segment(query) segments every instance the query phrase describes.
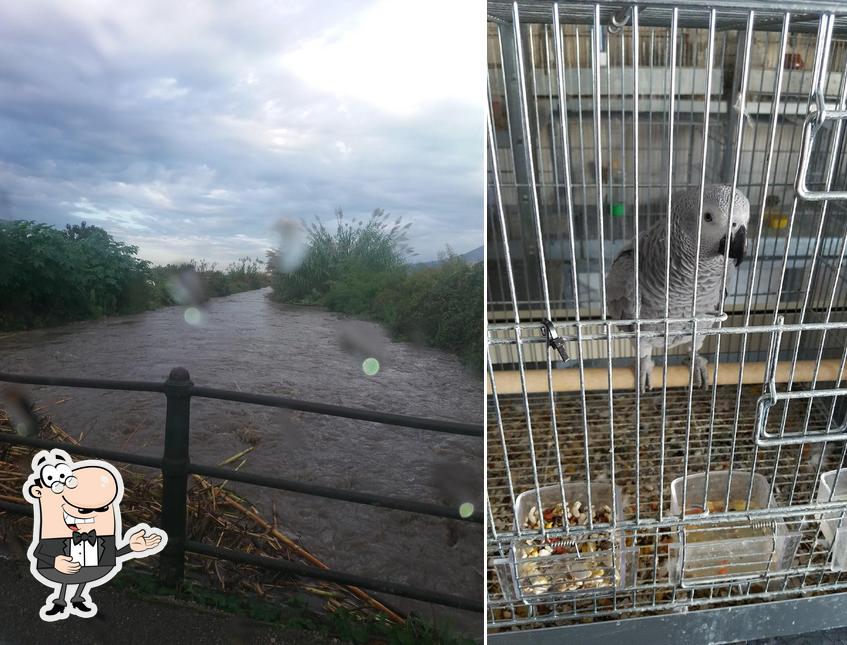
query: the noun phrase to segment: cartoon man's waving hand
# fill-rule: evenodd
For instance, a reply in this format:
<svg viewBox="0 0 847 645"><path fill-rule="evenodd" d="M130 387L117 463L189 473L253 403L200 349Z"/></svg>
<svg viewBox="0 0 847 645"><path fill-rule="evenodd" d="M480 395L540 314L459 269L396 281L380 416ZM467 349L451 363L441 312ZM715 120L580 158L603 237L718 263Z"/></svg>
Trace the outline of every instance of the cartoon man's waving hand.
<svg viewBox="0 0 847 645"><path fill-rule="evenodd" d="M39 613L44 621L61 620L71 614L82 617L95 616L98 607L91 601L89 590L108 581L120 571L122 560L134 557L145 557L161 551L167 541L167 535L159 529L151 529L147 524L139 524L128 531L128 538L123 541L119 506L123 493L123 483L119 472L110 464L97 460L73 462L64 450L40 451L32 461L33 472L23 487L23 495L34 507L33 541L28 551L32 573L37 580L56 589ZM66 597L69 586L77 586L68 609Z"/></svg>

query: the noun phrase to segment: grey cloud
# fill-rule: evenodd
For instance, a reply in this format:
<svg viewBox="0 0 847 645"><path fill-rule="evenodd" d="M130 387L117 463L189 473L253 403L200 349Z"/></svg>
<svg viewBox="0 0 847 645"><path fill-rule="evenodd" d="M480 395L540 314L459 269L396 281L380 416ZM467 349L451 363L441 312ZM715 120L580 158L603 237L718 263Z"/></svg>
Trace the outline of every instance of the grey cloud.
<svg viewBox="0 0 847 645"><path fill-rule="evenodd" d="M314 11L314 4L252 2L228 6L212 3L135 2L119 20L106 11L77 14L72 3L5 3L0 9L0 190L9 197L0 203L0 216L33 219L58 225L86 219L141 247L141 255L159 261L194 255L225 263L244 253L259 254L274 241L271 225L279 216L330 219L336 205L351 215L365 215L378 206L411 222L410 239L422 259L433 258L448 242L460 252L482 244L482 95L477 105L449 100L434 102L429 110L409 116L386 113L366 102L312 89L278 62L285 52L327 31L340 34L352 9L339 0Z"/></svg>

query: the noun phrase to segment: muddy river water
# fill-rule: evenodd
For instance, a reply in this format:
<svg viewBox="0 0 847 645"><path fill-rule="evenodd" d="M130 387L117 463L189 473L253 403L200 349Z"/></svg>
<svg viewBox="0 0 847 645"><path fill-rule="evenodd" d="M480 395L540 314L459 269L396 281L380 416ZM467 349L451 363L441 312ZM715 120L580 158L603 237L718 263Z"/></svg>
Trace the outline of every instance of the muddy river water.
<svg viewBox="0 0 847 645"><path fill-rule="evenodd" d="M199 324L180 307L0 336L0 371L112 379L164 380L173 366L187 367L195 384L278 395L412 415L483 423L482 378L467 371L453 355L414 344L392 341L382 328L317 309L277 304L268 299L268 289L210 300ZM221 401L193 399L191 411L191 460L215 465L256 442L242 469L330 486L452 504L468 501L482 508L482 443L479 439ZM483 594L481 526L243 485L234 487L270 518L273 507L279 526L335 569L478 598ZM26 389L45 413L86 444L161 456L164 428L164 396L154 394L34 387ZM482 615L387 597L396 606L450 622L467 632L482 632ZM361 357L372 354L379 360L379 371L371 376L364 372Z"/></svg>

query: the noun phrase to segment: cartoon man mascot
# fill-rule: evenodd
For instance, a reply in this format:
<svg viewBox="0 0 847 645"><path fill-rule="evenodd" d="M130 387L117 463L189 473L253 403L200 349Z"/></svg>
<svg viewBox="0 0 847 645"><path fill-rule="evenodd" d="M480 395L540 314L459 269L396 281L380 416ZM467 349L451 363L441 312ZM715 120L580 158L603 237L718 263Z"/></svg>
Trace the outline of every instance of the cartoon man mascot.
<svg viewBox="0 0 847 645"><path fill-rule="evenodd" d="M105 583L120 571L123 560L135 557L145 557L161 551L167 541L167 535L162 531L141 523L128 531L128 537L124 540L119 507L124 490L121 475L111 464L97 460L73 462L64 450L40 451L32 461L33 472L24 484L23 495L34 507L33 539L28 551L31 572L38 581L55 589L39 612L44 621L54 621L66 618L71 614L81 617L93 617L97 612L97 606L91 601L90 589ZM66 596L73 585L75 589L68 608Z"/></svg>

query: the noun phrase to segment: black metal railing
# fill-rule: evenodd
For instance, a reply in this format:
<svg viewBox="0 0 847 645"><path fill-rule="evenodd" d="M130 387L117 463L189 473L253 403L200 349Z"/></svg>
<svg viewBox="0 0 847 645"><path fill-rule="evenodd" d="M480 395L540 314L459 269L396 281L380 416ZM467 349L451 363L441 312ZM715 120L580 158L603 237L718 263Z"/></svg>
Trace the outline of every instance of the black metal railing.
<svg viewBox="0 0 847 645"><path fill-rule="evenodd" d="M61 448L67 452L161 470L163 479L161 527L168 535L167 544L160 554L159 576L162 583L173 588L184 578L185 553L189 552L283 571L293 575L313 578L472 611L483 611L483 601L368 577L225 549L186 539L186 506L189 475L195 474L303 494L481 524L484 518L478 509L466 518L455 508L404 498L340 489L281 478L241 472L233 469L192 463L189 457L190 433L190 406L192 398L207 398L275 407L391 425L482 438L483 426L360 409L262 394L247 393L195 386L186 368L173 368L166 382L124 381L21 375L0 373L0 382L47 386L160 393L166 396L165 438L162 458L22 436L15 433L0 433L0 442L46 449ZM0 509L20 513L32 513L29 505L0 501Z"/></svg>

